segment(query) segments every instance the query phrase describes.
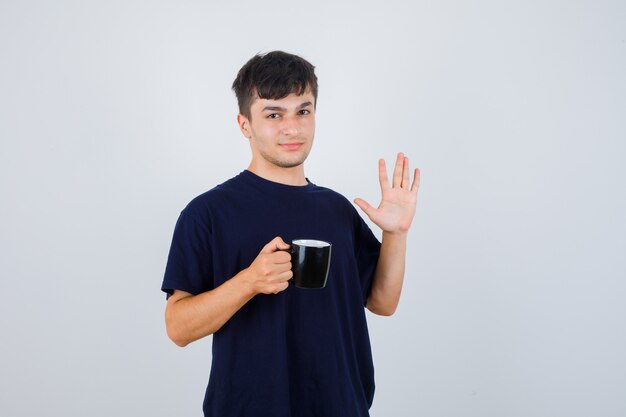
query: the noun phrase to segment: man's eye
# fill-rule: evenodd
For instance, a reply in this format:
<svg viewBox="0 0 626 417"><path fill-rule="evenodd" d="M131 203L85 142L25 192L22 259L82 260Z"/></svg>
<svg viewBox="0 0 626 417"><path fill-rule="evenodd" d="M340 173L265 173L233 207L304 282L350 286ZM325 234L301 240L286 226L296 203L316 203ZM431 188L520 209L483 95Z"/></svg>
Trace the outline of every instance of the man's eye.
<svg viewBox="0 0 626 417"><path fill-rule="evenodd" d="M267 118L271 119L275 119L279 117L280 116L276 113L275 113L268 115Z"/></svg>
<svg viewBox="0 0 626 417"><path fill-rule="evenodd" d="M300 113L305 115L310 114L310 111L306 109L302 109Z"/></svg>

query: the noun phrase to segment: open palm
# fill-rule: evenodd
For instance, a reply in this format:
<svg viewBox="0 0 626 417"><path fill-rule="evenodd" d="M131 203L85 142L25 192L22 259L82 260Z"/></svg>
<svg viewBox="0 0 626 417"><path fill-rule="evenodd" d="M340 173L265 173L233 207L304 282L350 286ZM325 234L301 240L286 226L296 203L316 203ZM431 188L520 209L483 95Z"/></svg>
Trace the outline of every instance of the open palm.
<svg viewBox="0 0 626 417"><path fill-rule="evenodd" d="M379 178L382 194L382 198L378 208L375 208L361 198L356 198L354 201L368 216L371 220L385 232L396 233L406 233L409 229L413 219L415 212L420 179L420 171L416 168L414 172L414 179L411 186L410 179L409 163L408 159L403 153L399 153L396 162L393 175L393 182L390 186L384 159L379 159Z"/></svg>

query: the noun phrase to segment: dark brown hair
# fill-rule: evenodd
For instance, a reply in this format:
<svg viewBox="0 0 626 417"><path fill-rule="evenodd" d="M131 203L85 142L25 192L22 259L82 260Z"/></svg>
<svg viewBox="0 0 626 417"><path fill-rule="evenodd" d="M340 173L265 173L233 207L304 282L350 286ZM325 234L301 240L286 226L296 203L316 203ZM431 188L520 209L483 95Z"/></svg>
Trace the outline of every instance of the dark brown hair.
<svg viewBox="0 0 626 417"><path fill-rule="evenodd" d="M315 99L316 107L318 90L317 78L314 72L314 66L304 59L298 56L281 51L273 51L265 54L258 54L253 57L240 69L232 86L238 100L239 112L251 121L250 107L256 97L276 100L281 99L292 93L303 95L309 88Z"/></svg>

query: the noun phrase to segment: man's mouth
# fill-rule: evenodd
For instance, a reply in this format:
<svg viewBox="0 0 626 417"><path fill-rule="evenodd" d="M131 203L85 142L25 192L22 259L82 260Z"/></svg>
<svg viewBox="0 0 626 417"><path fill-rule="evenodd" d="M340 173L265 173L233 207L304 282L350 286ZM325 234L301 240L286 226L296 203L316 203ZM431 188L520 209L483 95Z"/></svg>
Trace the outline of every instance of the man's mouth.
<svg viewBox="0 0 626 417"><path fill-rule="evenodd" d="M292 150L297 150L305 143L301 142L295 142L291 143L288 143L280 144L280 146L287 150L294 151Z"/></svg>

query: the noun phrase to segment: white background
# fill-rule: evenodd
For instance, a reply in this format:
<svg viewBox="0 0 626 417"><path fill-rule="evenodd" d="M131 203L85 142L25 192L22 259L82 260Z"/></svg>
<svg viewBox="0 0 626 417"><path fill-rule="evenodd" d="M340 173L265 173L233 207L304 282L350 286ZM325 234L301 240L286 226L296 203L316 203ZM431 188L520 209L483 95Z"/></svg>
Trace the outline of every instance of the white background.
<svg viewBox="0 0 626 417"><path fill-rule="evenodd" d="M187 201L247 168L251 151L236 125L236 101L230 87L238 69L256 53L279 49L303 56L315 65L320 85L315 146L306 164L306 174L315 184L378 203L377 158L391 160L401 150L423 171L418 207L410 237L405 285L398 313L386 319L368 313L378 386L371 413L373 417L479 417L626 416L626 221L626 3L620 1L430 1L339 2L81 1L0 1L0 335L0 416L199 416L210 365L210 337L180 350L166 337L163 318L165 296L159 291L174 224Z"/></svg>

